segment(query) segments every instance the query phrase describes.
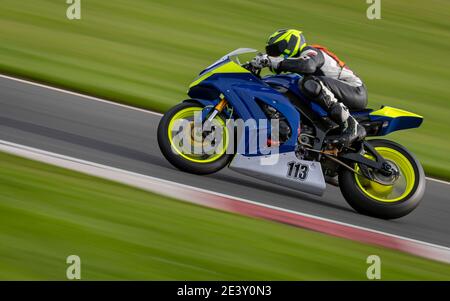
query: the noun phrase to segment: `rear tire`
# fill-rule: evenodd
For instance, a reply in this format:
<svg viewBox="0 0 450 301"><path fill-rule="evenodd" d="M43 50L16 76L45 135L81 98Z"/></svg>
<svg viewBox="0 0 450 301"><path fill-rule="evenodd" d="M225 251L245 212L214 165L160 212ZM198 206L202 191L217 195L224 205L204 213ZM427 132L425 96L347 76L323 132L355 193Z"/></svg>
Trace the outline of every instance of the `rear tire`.
<svg viewBox="0 0 450 301"><path fill-rule="evenodd" d="M213 173L218 171L227 165L233 157L233 155L225 153L213 161L211 162L195 162L173 151L169 137L169 127L173 118L174 118L176 114L184 110L192 108L203 108L200 104L189 102L184 102L179 104L167 111L161 119L158 128L157 137L159 146L161 151L164 156L172 165L181 170L187 172L200 175ZM225 123L225 118L219 114L216 118L220 118Z"/></svg>
<svg viewBox="0 0 450 301"><path fill-rule="evenodd" d="M368 142L376 149L383 150L388 155L383 157L388 160L390 149L393 155L390 160L396 163L392 158L396 158L403 163L404 169L400 168L400 178L403 172L405 186L405 190L401 196L389 198L389 196L392 192L396 184L392 186L376 186L380 185L360 178L348 169L341 168L339 172L339 181L340 189L344 197L351 207L360 213L371 216L384 219L393 219L402 217L408 214L416 208L424 195L426 178L422 166L412 153L402 146L394 142L380 139L375 139ZM357 164L354 164L353 168L357 168ZM365 181L366 186L360 183ZM377 195L377 189L379 194Z"/></svg>

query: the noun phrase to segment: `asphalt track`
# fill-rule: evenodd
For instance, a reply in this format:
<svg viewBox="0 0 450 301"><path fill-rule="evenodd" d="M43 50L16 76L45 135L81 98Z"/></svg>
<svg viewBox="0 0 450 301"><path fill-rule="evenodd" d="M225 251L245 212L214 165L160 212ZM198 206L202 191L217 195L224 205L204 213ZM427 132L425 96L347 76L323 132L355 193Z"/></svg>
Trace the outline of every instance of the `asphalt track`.
<svg viewBox="0 0 450 301"><path fill-rule="evenodd" d="M337 188L329 185L323 197L317 197L257 180L226 169L216 174L207 176L197 176L181 172L172 167L164 158L159 150L156 139L156 129L161 115L92 99L6 78L0 77L0 139L77 158L210 190L304 213L311 214L351 224L444 246L450 247L450 184L428 180L426 194L418 208L406 217L392 221L385 221L357 214L348 206Z"/></svg>

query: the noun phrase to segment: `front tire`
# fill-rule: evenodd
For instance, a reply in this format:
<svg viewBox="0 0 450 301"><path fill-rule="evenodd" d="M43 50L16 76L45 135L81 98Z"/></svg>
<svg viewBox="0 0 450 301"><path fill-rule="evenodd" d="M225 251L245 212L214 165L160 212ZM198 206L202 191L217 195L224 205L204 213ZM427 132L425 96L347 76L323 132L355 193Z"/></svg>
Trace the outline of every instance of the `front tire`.
<svg viewBox="0 0 450 301"><path fill-rule="evenodd" d="M210 156L201 154L195 155L182 152L182 147L177 147L173 139L173 133L172 128L176 120L191 120L196 112L201 112L203 108L200 104L189 102L184 102L177 105L166 112L160 121L157 134L158 143L161 151L165 158L174 166L180 170L195 174L208 174L216 172L226 166L232 158L232 155L226 153L228 142L219 141L223 144L223 152L214 154ZM225 119L222 115L217 115L214 120L221 126L223 131L222 135L222 139L230 139Z"/></svg>
<svg viewBox="0 0 450 301"><path fill-rule="evenodd" d="M392 162L399 169L399 178L391 185L387 186L376 183L356 174L349 170L342 168L339 172L339 181L340 189L344 197L351 207L360 213L371 216L384 219L393 219L402 217L408 214L416 208L424 195L426 178L422 166L412 153L402 146L394 142L380 139L369 140L369 142L385 160ZM358 165L354 164L354 168L358 170Z"/></svg>

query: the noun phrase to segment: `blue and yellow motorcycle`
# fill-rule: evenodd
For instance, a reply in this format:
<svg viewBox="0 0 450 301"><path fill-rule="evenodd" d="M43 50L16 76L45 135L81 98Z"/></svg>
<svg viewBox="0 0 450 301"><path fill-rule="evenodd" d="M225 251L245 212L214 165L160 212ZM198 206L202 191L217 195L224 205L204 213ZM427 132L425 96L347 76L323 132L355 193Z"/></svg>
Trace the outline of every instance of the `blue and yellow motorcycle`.
<svg viewBox="0 0 450 301"><path fill-rule="evenodd" d="M316 195L323 195L327 183L338 186L347 202L359 213L385 219L392 219L404 216L416 208L424 194L426 181L422 166L412 153L397 143L383 139L370 139L356 142L350 146L340 145L335 138L338 133L338 127L320 106L303 95L298 86L299 74L261 75L261 70L248 63L241 63L239 57L257 51L252 49L240 48L226 55L202 71L187 91L190 98L177 105L164 114L158 128L158 143L163 154L171 164L183 171L198 174L211 174L227 166L235 171L280 185ZM419 115L387 106L374 110L370 109L350 112L366 130L368 138L382 136L399 130L419 127L424 119ZM228 126L229 122L241 120L245 126L238 129ZM203 143L215 147L215 151L202 151ZM277 121L277 135L271 124L255 121ZM201 152L186 151L187 144L196 146ZM176 138L183 131L191 141ZM209 124L209 127L195 127L196 120L202 125ZM253 148L255 140L260 142Z"/></svg>

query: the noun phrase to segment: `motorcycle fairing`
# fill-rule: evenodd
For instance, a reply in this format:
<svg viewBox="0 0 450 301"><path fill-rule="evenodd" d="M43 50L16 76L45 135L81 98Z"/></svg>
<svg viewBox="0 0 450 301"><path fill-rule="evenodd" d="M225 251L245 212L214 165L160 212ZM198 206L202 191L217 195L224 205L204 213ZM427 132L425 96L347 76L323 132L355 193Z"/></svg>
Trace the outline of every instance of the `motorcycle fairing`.
<svg viewBox="0 0 450 301"><path fill-rule="evenodd" d="M369 113L369 117L371 121L382 121L383 123L380 131L378 135L380 136L389 134L389 133L400 130L419 127L423 121L423 117L414 113L399 109L387 106L382 106L379 110L373 111Z"/></svg>
<svg viewBox="0 0 450 301"><path fill-rule="evenodd" d="M298 159L294 152L286 152L281 154L272 154L269 156L255 156L249 157L238 154L234 157L229 166L233 170L260 179L294 189L305 192L321 196L325 192L326 186L320 162L302 160ZM264 160L268 161L276 158L275 164L264 164Z"/></svg>
<svg viewBox="0 0 450 301"><path fill-rule="evenodd" d="M298 129L300 125L300 115L293 104L283 95L243 68L231 60L224 60L205 73L204 71L198 79L191 84L191 88L197 85L203 85L216 88L223 94L237 116L245 122L250 119L258 121L262 119L267 121L267 117L261 108L258 102L264 103L273 107L282 114L283 114L292 130L290 138L280 146L279 152L282 153L292 151L295 149L298 137ZM219 100L205 100L195 99L210 109ZM244 153L247 155L260 155L266 153L258 148L255 153ZM269 131L271 130L267 127L263 129L259 129L257 124L255 129L250 129L259 132L260 130ZM248 149L249 143L248 139L243 141L246 145L245 149Z"/></svg>
<svg viewBox="0 0 450 301"><path fill-rule="evenodd" d="M395 131L419 127L423 121L423 117L414 113L399 109L387 106L383 106L377 110L367 109L360 111L352 111L351 113L366 129L368 136L383 136Z"/></svg>
<svg viewBox="0 0 450 301"><path fill-rule="evenodd" d="M313 101L307 98L300 90L298 84L299 80L303 77L294 73L289 73L287 74L273 75L265 76L262 80L273 87L278 87L276 86L282 87L287 90L293 93L298 97L314 111L318 116L323 117L328 116L328 114L320 105Z"/></svg>
<svg viewBox="0 0 450 301"><path fill-rule="evenodd" d="M303 103L310 107L314 113L321 117L327 116L327 112L319 105L304 96L297 85L302 76L295 74L271 75L260 79L234 61L226 56L201 72L198 78L190 85L190 89L199 85L207 87L213 87L222 93L233 108L233 112L244 121L251 119L254 120L267 119L258 102L264 103L273 107L284 115L291 129L291 137L280 146L280 153L289 152L295 149L298 136L298 129L300 125L300 114L284 92L288 91L294 94ZM382 136L398 130L419 127L423 120L423 116L387 106L375 111L369 109L351 112L358 120L366 119L369 126L375 126L376 130L368 136ZM205 99L195 98L194 100L202 104L206 108L202 111L204 119L220 99ZM248 140L242 141L245 145L246 155L260 155L266 153L258 148L255 153L247 153L250 144ZM258 123L254 129L249 129L258 133L262 130L270 133L270 128L259 129Z"/></svg>
<svg viewBox="0 0 450 301"><path fill-rule="evenodd" d="M189 88L191 88L201 83L210 77L216 74L231 73L246 73L251 74L249 71L229 59L225 59L225 60L219 62L215 64L214 64L201 72L196 80L190 84Z"/></svg>

